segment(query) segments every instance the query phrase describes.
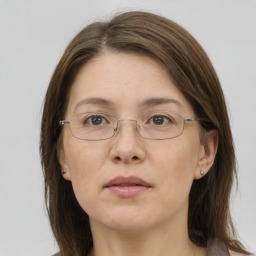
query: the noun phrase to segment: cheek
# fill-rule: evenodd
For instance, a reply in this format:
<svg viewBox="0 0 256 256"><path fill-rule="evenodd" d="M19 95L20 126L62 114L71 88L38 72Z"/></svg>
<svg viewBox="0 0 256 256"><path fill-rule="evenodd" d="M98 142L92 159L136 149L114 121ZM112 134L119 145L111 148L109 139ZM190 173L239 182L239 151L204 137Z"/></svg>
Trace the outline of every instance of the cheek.
<svg viewBox="0 0 256 256"><path fill-rule="evenodd" d="M94 202L98 199L94 196L99 192L100 185L99 182L101 179L102 174L101 171L104 160L107 156L107 152L103 149L106 147L98 147L89 142L81 141L74 141L71 137L71 140L67 142L65 152L66 160L71 177L71 181L75 195L82 208L86 211L88 206L94 201Z"/></svg>
<svg viewBox="0 0 256 256"><path fill-rule="evenodd" d="M156 150L156 151L153 155L155 159L155 163L156 162L158 158L158 163L160 164L160 168L161 168L167 172L172 172L178 176L187 175L188 173L192 173L194 172L197 165L198 157L198 148L195 144L189 143L185 143L184 144L182 140L177 140L178 143L170 143L162 146L160 150Z"/></svg>
<svg viewBox="0 0 256 256"><path fill-rule="evenodd" d="M198 157L198 147L199 143L194 143L188 140L178 137L167 143L162 145L161 150L156 150L155 154L153 154L155 163L158 163L159 176L159 180L161 183L163 189L161 191L165 196L170 194L170 196L174 195L178 198L180 196L188 196L194 177L195 172L197 167ZM164 196L160 194L160 198L164 198Z"/></svg>
<svg viewBox="0 0 256 256"><path fill-rule="evenodd" d="M69 137L64 145L66 161L68 165L69 169L71 173L71 177L84 176L91 176L91 174L97 174L99 169L107 155L107 148L102 145L98 144L94 142L79 140L73 137Z"/></svg>

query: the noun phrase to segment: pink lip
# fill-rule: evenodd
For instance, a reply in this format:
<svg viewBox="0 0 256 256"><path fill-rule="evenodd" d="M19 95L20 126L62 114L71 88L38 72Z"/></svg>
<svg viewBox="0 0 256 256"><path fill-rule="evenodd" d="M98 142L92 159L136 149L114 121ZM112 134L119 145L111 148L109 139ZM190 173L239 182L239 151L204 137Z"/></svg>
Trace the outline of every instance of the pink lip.
<svg viewBox="0 0 256 256"><path fill-rule="evenodd" d="M113 193L119 196L119 197L123 197L127 198L129 197L133 197L151 188L151 185L146 182L140 178L139 178L135 176L123 177L124 176L119 176L109 181L105 187L106 188L108 189Z"/></svg>

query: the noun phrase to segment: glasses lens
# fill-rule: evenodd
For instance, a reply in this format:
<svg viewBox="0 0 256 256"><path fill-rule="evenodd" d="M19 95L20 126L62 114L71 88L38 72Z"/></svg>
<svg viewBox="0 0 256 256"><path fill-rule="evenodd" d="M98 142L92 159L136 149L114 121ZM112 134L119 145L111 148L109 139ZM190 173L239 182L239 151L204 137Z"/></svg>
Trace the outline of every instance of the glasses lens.
<svg viewBox="0 0 256 256"><path fill-rule="evenodd" d="M117 122L115 118L115 117L109 115L105 113L82 113L84 114L80 114L74 115L71 119L71 123L70 125L73 136L80 139L89 140L101 140L109 138L113 136L114 134L114 128Z"/></svg>
<svg viewBox="0 0 256 256"><path fill-rule="evenodd" d="M139 116L137 120L137 129L140 134L143 138L159 140L164 139L170 139L178 136L182 134L184 127L184 119L181 115L174 113L166 111L162 111L156 112L145 113ZM107 139L113 137L115 133L118 126L118 119L115 117L106 113L93 113L84 113L75 115L71 117L70 121L70 125L71 131L73 136L79 139L88 140L102 140ZM120 119L120 121L130 120L128 119Z"/></svg>
<svg viewBox="0 0 256 256"><path fill-rule="evenodd" d="M138 118L138 121L139 131L142 137L150 139L167 139L171 138L176 137L182 134L184 127L184 121L182 116L178 114L170 112L154 112L152 113L146 113L142 115Z"/></svg>

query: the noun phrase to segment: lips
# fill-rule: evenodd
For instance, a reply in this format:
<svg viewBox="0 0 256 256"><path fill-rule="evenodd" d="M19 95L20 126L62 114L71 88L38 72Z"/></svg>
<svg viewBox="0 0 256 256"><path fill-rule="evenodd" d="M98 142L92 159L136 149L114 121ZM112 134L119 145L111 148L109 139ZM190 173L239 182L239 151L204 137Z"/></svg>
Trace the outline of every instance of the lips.
<svg viewBox="0 0 256 256"><path fill-rule="evenodd" d="M135 176L131 176L127 177L119 176L109 181L109 183L107 183L106 187L117 186L125 186L125 185L129 186L133 185L136 186L141 186L150 187L150 184L149 184L140 178L139 178Z"/></svg>
<svg viewBox="0 0 256 256"><path fill-rule="evenodd" d="M116 195L120 197L133 197L151 188L151 185L140 178L135 176L131 176L127 177L119 176L109 181L105 187L107 189Z"/></svg>

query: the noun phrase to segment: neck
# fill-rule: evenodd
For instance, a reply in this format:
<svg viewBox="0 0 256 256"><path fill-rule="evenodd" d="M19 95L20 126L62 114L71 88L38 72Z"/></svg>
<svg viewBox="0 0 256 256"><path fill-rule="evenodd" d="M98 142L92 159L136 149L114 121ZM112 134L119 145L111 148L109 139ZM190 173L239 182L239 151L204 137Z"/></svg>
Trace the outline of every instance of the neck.
<svg viewBox="0 0 256 256"><path fill-rule="evenodd" d="M94 246L89 256L101 256L105 255L118 256L156 256L191 256L195 255L200 256L206 256L206 248L200 248L191 242L188 236L187 227L186 223L182 226L176 227L171 227L165 223L158 225L150 230L144 230L129 232L112 230L105 227L99 226L91 221L92 232L93 236Z"/></svg>

